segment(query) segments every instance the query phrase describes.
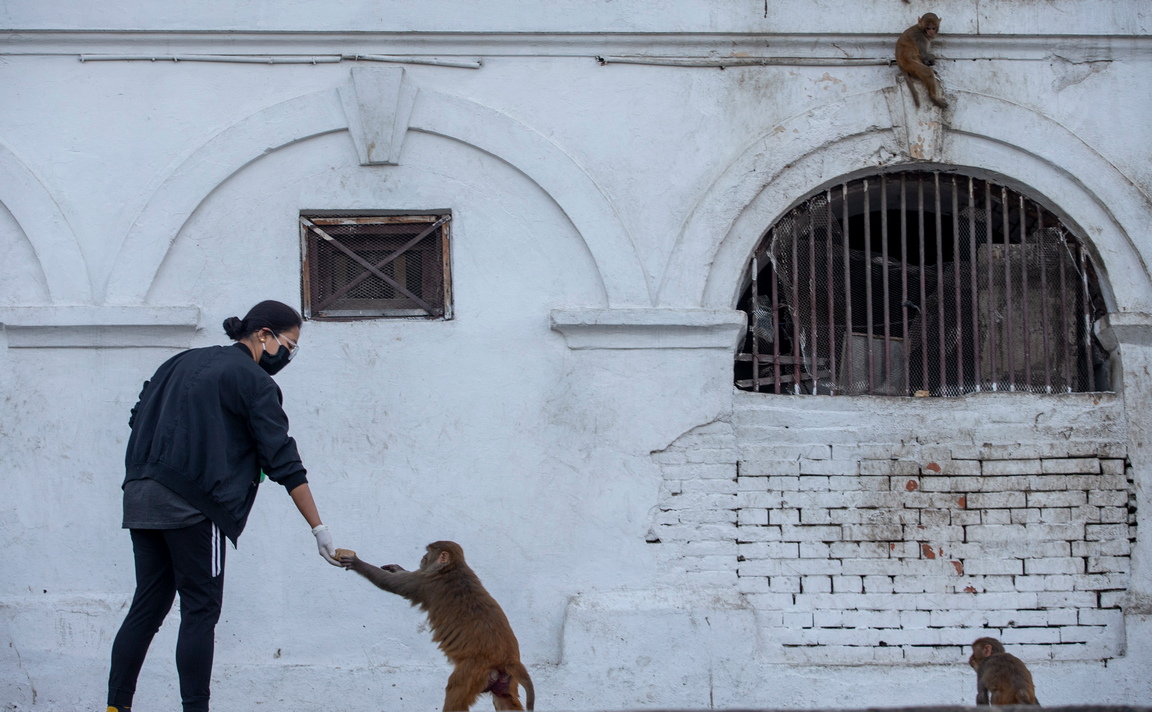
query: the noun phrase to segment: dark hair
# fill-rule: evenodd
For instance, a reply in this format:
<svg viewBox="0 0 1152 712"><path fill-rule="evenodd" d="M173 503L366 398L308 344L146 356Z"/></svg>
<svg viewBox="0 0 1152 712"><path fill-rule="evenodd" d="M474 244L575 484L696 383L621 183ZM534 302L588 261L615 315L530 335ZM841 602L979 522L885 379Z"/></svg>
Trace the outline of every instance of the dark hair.
<svg viewBox="0 0 1152 712"><path fill-rule="evenodd" d="M273 300L265 300L252 307L244 318L240 319L234 316L224 320L223 327L226 334L232 340L238 340L262 329L267 328L278 334L286 330L302 325L302 319L299 313L293 308L281 302Z"/></svg>

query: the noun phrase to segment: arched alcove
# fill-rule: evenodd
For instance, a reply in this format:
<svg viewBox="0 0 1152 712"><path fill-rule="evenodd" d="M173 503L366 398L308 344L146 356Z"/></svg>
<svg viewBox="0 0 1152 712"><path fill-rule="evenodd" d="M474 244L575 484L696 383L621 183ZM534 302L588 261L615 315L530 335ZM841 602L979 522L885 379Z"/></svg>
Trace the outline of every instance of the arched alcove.
<svg viewBox="0 0 1152 712"><path fill-rule="evenodd" d="M829 181L785 212L764 234L745 269L739 306L748 313L748 331L736 355L735 383L744 390L781 394L953 396L979 392L1067 393L1109 390L1108 355L1095 338L1094 325L1106 312L1097 273L1083 236L1060 218L1057 207L1045 197L981 171L949 166L905 166Z"/></svg>

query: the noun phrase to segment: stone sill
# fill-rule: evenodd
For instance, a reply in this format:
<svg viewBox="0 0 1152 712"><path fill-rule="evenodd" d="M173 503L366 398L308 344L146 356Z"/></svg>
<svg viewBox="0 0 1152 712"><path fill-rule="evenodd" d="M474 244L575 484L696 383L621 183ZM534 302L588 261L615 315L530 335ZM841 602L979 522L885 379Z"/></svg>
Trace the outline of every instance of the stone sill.
<svg viewBox="0 0 1152 712"><path fill-rule="evenodd" d="M569 348L574 350L597 349L725 349L733 352L745 329L745 313L734 310L690 310L633 308L626 309L554 310L551 314L551 328L563 334Z"/></svg>
<svg viewBox="0 0 1152 712"><path fill-rule="evenodd" d="M0 307L0 318L8 348L188 348L195 332L199 329L200 309L196 306L151 307L147 306L78 306L38 306Z"/></svg>

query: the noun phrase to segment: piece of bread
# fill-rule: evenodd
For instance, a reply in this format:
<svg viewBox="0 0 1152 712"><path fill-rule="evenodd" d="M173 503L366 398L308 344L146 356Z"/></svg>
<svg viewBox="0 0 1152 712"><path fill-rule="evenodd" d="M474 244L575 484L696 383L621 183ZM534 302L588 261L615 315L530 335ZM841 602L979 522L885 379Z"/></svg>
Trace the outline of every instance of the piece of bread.
<svg viewBox="0 0 1152 712"><path fill-rule="evenodd" d="M354 550L338 548L335 551L335 558L338 560L344 557L356 557L356 553Z"/></svg>

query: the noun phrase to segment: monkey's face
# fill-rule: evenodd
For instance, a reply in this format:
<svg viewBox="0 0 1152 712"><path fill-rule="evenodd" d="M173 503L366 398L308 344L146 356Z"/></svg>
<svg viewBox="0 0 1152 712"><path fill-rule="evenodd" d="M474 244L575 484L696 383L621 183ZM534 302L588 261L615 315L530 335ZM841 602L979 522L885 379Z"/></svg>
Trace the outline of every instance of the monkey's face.
<svg viewBox="0 0 1152 712"><path fill-rule="evenodd" d="M919 24L924 35L930 40L935 40L939 31L940 23L939 17L932 13L927 13L919 19Z"/></svg>

